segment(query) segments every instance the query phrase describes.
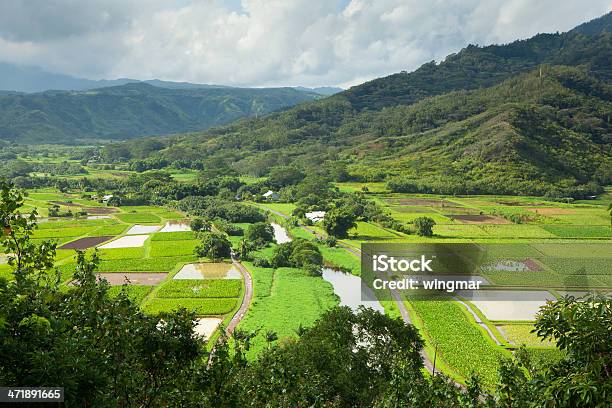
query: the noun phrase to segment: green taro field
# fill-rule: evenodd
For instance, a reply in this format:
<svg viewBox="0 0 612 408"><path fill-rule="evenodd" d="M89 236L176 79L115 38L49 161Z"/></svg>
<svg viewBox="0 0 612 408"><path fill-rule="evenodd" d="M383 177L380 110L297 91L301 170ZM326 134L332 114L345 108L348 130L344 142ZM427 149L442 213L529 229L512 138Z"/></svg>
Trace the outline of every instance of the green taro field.
<svg viewBox="0 0 612 408"><path fill-rule="evenodd" d="M193 252L198 242L192 231L158 232L166 223L185 220L187 225L189 221L184 214L169 208L153 206L134 206L110 207L93 200L80 198L76 195L45 190L28 192L23 211L30 211L36 208L39 215L38 227L33 236L35 241L49 240L58 244L55 269L59 272L62 285L70 287L76 264L75 260L76 250L81 250L90 256L96 247L100 261L98 271L111 283L110 296L116 296L123 290L147 313L156 314L183 308L193 311L198 317L217 317L227 322L239 306L243 295L243 279L172 279L185 264L200 262L206 264L211 260L199 259ZM68 217L48 218L48 207L59 204L60 211L86 211L88 215L78 218ZM7 263L7 255L0 253L0 276L12 280L11 269ZM138 233L138 228L157 226L142 234ZM140 236L139 242L130 242L135 235ZM124 275L130 275L130 282L126 281ZM136 233L128 234L136 226ZM148 280L152 277L157 277L153 282Z"/></svg>
<svg viewBox="0 0 612 408"><path fill-rule="evenodd" d="M513 350L524 344L534 360L553 361L562 355L550 342L543 342L532 332L537 308L526 313L520 300L523 293L534 293L539 297L535 302L538 307L550 299L568 295L579 297L589 293L612 294L612 239L611 216L607 209L612 197L611 191L596 199L564 203L549 201L535 197L489 196L451 196L389 193L381 183L336 183L340 191L363 192L395 220L409 226L416 217L428 216L436 221L431 238L401 233L372 222L360 222L336 248L322 248L326 264L359 275L360 271L359 250L361 244L375 242L402 243L468 243L482 247L487 261L480 268L480 275L489 282L490 300L479 301L464 299L459 296L436 299L414 295L403 295L402 299L412 322L418 327L426 342L426 353L432 362L436 355L437 368L463 384L473 372L478 372L484 384L495 384L499 359L510 355ZM315 236L326 237L322 227L316 225L291 229L291 236L311 239ZM258 205L262 208L289 216L294 207L288 204L264 203ZM400 316L387 295L379 301L390 316ZM275 274L271 277L259 278L264 296L269 296L269 289L276 278ZM499 304L493 294L499 289L506 290L502 308L508 309L500 316Z"/></svg>
<svg viewBox="0 0 612 408"><path fill-rule="evenodd" d="M357 276L361 275L360 248L363 243L381 242L394 243L467 243L481 246L487 256L479 274L490 283L485 290L519 296L524 292L535 292L540 302L566 295L581 296L590 291L611 293L612 238L608 206L610 193L599 199L565 203L553 202L534 197L417 195L388 193L382 183L338 183L339 191L361 191L395 220L409 227L416 217L428 216L436 221L431 238L399 232L374 222L361 221L333 248L314 240L327 237L320 224L289 228L289 236L316 242L323 256L325 266ZM100 259L99 272L115 278L111 291L113 296L123 290L148 313L157 314L183 307L202 317L216 317L227 325L240 306L245 292L245 283L240 279L173 279L186 264L211 262L193 254L199 239L190 231L129 233L133 227L165 226L169 222L187 220L186 215L170 208L151 206L108 207L95 201L49 190L29 191L25 210L37 208L41 219L34 238L38 240L54 240L58 245L56 266L65 285L69 285L75 268L75 244L90 253L96 245ZM400 299L390 299L387 292L375 291L386 314L400 319L404 309L426 341L425 352L431 362L436 357L436 368L463 384L473 372L478 372L486 385L495 383L499 359L524 344L535 360L552 361L560 356L553 344L541 342L532 332L536 311L521 307L513 308L508 301L501 311L494 301L467 299L458 294L435 299L401 294ZM322 313L342 302L330 282L299 269L258 267L247 261L242 263L253 281L253 298L237 329L256 332L247 355L253 359L265 348L297 335L301 327L310 326ZM294 203L250 203L269 213L270 221L282 224L296 207ZM86 209L89 218L46 219L51 204L59 205L61 211ZM269 258L277 245L273 243L254 252L257 257ZM0 254L0 276L11 277L5 254ZM123 273L144 278L124 286ZM153 284L142 283L148 275L162 277ZM236 248L242 238L231 236L230 240ZM191 175L176 174L173 178L189 180ZM278 340L266 341L273 332ZM250 224L238 224L245 232Z"/></svg>

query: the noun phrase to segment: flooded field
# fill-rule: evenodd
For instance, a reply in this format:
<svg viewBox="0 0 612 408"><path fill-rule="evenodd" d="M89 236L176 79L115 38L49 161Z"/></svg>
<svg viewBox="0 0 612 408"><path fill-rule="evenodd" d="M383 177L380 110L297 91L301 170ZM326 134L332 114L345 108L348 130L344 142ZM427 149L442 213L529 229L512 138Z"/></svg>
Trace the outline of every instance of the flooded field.
<svg viewBox="0 0 612 408"><path fill-rule="evenodd" d="M290 242L291 240L285 228L284 228L280 225L275 223L271 223L272 226L274 230L274 236L277 244L281 244L283 243Z"/></svg>
<svg viewBox="0 0 612 408"><path fill-rule="evenodd" d="M481 311L489 320L502 321L531 321L535 320L536 315L540 308L545 304L547 300L554 300L555 298L550 292L542 290L482 290L466 292L459 291L458 295L469 299L471 303Z"/></svg>
<svg viewBox="0 0 612 408"><path fill-rule="evenodd" d="M128 230L127 235L134 235L149 234L157 232L161 227L162 226L156 225L141 225L137 224L133 226Z"/></svg>
<svg viewBox="0 0 612 408"><path fill-rule="evenodd" d="M190 222L188 221L168 221L164 226L159 232L174 232L191 231Z"/></svg>
<svg viewBox="0 0 612 408"><path fill-rule="evenodd" d="M114 272L112 273L101 273L97 274L98 278L103 278L107 280L111 286L115 286L122 285L129 282L129 284L136 285L154 286L159 284L167 277L167 273L130 273Z"/></svg>
<svg viewBox="0 0 612 408"><path fill-rule="evenodd" d="M172 278L181 280L188 279L241 279L241 274L232 264L226 263L193 263L184 265L178 273Z"/></svg>
<svg viewBox="0 0 612 408"><path fill-rule="evenodd" d="M221 323L221 319L217 318L198 318L195 325L194 330L195 334L202 336L206 339L210 338L210 337Z"/></svg>
<svg viewBox="0 0 612 408"><path fill-rule="evenodd" d="M375 295L371 289L366 286L362 286L360 277L329 268L323 268L322 278L333 285L334 292L340 299L340 305L349 307L353 310L357 310L359 306L371 308L379 312L384 314L384 309L380 303L376 299Z"/></svg>
<svg viewBox="0 0 612 408"><path fill-rule="evenodd" d="M145 241L150 237L147 235L132 235L130 236L125 236L120 238L116 240L103 245L99 246L100 249L127 248L140 247L144 246Z"/></svg>

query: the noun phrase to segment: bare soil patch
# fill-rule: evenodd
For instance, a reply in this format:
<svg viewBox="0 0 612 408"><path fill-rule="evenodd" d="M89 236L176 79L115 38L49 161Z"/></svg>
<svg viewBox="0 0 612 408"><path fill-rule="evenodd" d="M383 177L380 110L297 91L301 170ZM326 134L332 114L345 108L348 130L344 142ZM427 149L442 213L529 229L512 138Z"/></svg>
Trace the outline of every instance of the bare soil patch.
<svg viewBox="0 0 612 408"><path fill-rule="evenodd" d="M537 208L526 208L526 210L533 212L536 214L547 216L562 215L575 214L575 211L570 209L560 208L552 208L541 207Z"/></svg>
<svg viewBox="0 0 612 408"><path fill-rule="evenodd" d="M510 224L511 222L501 217L489 215L465 214L454 214L450 215L447 215L449 218L454 219L466 224Z"/></svg>
<svg viewBox="0 0 612 408"><path fill-rule="evenodd" d="M101 236L97 237L88 237L79 239L68 243L58 249L86 249L94 247L113 238L113 236Z"/></svg>
<svg viewBox="0 0 612 408"><path fill-rule="evenodd" d="M97 274L98 279L104 278L113 286L117 286L122 285L128 281L130 284L137 285L154 286L159 284L166 279L168 273L130 273L117 272L113 273L101 273Z"/></svg>
<svg viewBox="0 0 612 408"><path fill-rule="evenodd" d="M106 215L118 212L119 211L117 208L111 207L85 207L82 209L88 213L88 214L97 215Z"/></svg>
<svg viewBox="0 0 612 408"><path fill-rule="evenodd" d="M79 205L71 202L55 201L50 201L50 203L55 204L61 206L75 207L79 207Z"/></svg>

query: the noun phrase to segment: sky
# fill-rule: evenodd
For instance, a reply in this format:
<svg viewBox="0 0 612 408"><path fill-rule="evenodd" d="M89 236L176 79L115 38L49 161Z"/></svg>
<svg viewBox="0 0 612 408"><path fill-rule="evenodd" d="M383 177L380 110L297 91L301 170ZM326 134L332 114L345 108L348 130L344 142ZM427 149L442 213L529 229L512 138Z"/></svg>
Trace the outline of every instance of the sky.
<svg viewBox="0 0 612 408"><path fill-rule="evenodd" d="M157 79L240 86L335 86L346 87L403 70L411 71L432 60L438 61L471 43L482 45L506 43L542 32L566 31L581 23L600 16L612 10L612 0L271 0L12 0L0 2L0 62L41 67L47 71L91 79Z"/></svg>

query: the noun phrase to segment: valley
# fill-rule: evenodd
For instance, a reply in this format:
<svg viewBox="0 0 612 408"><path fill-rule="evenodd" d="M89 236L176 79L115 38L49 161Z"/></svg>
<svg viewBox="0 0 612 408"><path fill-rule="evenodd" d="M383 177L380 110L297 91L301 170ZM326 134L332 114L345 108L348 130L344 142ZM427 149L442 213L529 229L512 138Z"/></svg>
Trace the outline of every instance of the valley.
<svg viewBox="0 0 612 408"><path fill-rule="evenodd" d="M345 201L357 196L360 207L373 205L391 220L406 225L425 215L435 221L432 236L425 237L391 228L388 220L381 221L362 216L343 238L332 244L326 241L329 235L320 223L308 223L295 217L301 202L267 202L260 199L242 201L242 205L255 209L271 225L275 240L240 256L245 233L255 222L236 222L220 219L211 219L213 231L225 231L237 258L213 259L197 255L195 249L200 243L199 233L191 230L190 224L198 215L197 207L186 211L180 200L160 205L114 205L101 203L90 194L68 186L62 193L55 188L29 188L23 210L37 209L40 225L33 235L34 242L49 240L58 245L55 268L63 285L72 286L72 271L76 269L74 249L91 253L96 246L99 259L98 276L110 282L110 293L115 295L124 290L148 314L167 313L182 307L194 312L197 317L197 330L208 339L210 348L233 317L236 330L255 333L248 356L253 359L272 344L286 342L334 306L364 304L390 316L402 318L402 308L426 341L425 350L429 363L436 359L436 369L464 384L472 371L477 371L486 385L495 383L499 359L524 344L536 359L558 359L562 355L549 343L542 343L530 332L536 311L549 299L555 299L568 293L579 295L592 291L604 294L612 291L612 283L607 268L612 258L612 233L607 205L612 194L609 190L596 199L562 203L535 197L513 196L459 196L393 193L378 183L334 183L327 192ZM441 291L434 300L415 291L397 291L399 298L391 297L388 289L370 289L371 302L359 301L362 271L359 257L361 245L368 242L478 244L503 261L480 271L486 287L480 298ZM296 238L307 240L318 247L326 269L316 276L299 268L269 266L277 246ZM127 183L136 175L129 171L97 170L86 166L84 170L104 179ZM170 177L177 186L186 186L193 182L192 173L178 172L151 177ZM246 284L239 270L244 267L252 283L252 297L237 318L237 312L244 300ZM81 176L55 174L53 179L81 182ZM234 179L233 193L255 181ZM10 267L0 263L0 276L11 279ZM75 216L50 217L50 208L61 215L71 211ZM125 191L113 190L114 195L124 195L139 188L128 187ZM93 196L112 195L109 191L101 191ZM354 276L356 280L346 281L343 275ZM64 162L79 164L64 157Z"/></svg>
<svg viewBox="0 0 612 408"><path fill-rule="evenodd" d="M237 56L251 62L223 74L231 84L259 77L261 86L246 88L156 80L92 79L1 63L0 67L23 79L20 90L0 91L0 386L61 386L68 406L120 407L307 407L375 408L608 407L612 402L612 82L612 11L563 33L537 34L497 45L469 45L439 60L384 76L352 76L350 89L320 86L323 74L316 46L286 61L268 60L264 51ZM238 36L222 53L224 59L260 41L250 37L260 29L231 32L223 28L232 21L247 20L266 2L238 2L250 12L232 12L226 21L216 16L213 30ZM308 36L377 7L351 1ZM187 76L210 68L203 49L214 44L199 41ZM180 77L177 66L195 50L182 49L181 58L163 66L170 78ZM265 87L283 82L296 77L317 87ZM375 19L378 23L412 13L398 8ZM272 41L268 52L286 53L294 49ZM194 29L180 41L205 34ZM368 52L390 44L376 40Z"/></svg>

